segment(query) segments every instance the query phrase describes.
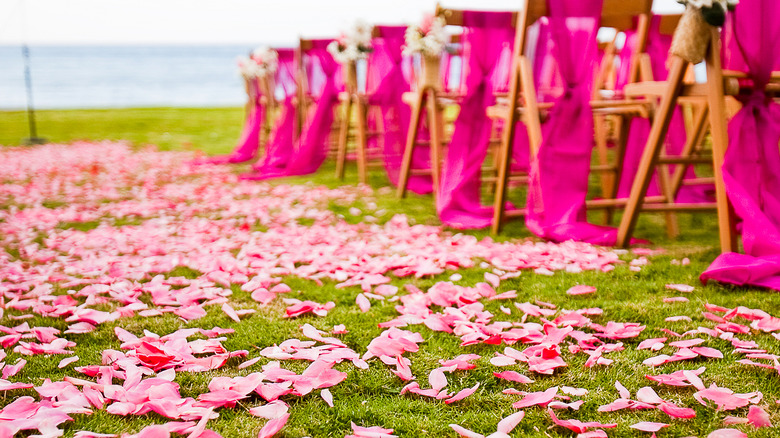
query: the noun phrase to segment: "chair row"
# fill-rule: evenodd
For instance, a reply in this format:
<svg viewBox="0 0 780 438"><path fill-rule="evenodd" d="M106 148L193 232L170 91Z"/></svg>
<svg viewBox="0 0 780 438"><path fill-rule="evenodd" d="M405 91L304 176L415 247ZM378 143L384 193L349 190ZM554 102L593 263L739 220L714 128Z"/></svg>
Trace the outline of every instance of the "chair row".
<svg viewBox="0 0 780 438"><path fill-rule="evenodd" d="M651 0L584 0L575 6L564 0L525 0L519 13L454 10L438 6L436 13L457 36L443 57L411 57L402 55L405 26L374 26L372 51L363 67L350 62L340 66L322 49L331 40L302 40L291 63L295 81L275 80L295 85L271 92L272 84L256 87L279 99L281 111L267 137L266 156L256 168L263 175L299 174L315 170L328 154L336 159L336 175L342 179L354 154L360 182L367 183L371 167L383 166L402 197L408 189L421 193L432 192L442 221L455 228L491 227L497 233L508 219L522 216L533 233L551 240L576 239L617 246L628 246L640 211L664 211L670 236L678 232L675 211L718 210L722 250L735 249L734 218L720 171L727 148L727 105L741 106L725 96L743 96L752 92L749 72L736 73L721 68L721 35L715 27L707 37L707 83L694 83L691 63L666 54L681 16L653 16ZM291 172L269 171L268 157L283 146L274 141L282 125L288 128L293 119L287 153L307 162ZM607 223L616 209L625 210L618 229L587 223L587 210L604 208ZM515 208L506 200L511 187L526 187L526 207ZM713 177L697 177L693 166L713 164ZM483 182L493 194L493 206L482 205ZM594 175L599 177L598 200L588 193ZM768 79L770 96L776 92L777 72ZM621 38L602 39L606 28ZM711 148L704 141L709 131ZM763 4L767 0L745 0Z"/></svg>

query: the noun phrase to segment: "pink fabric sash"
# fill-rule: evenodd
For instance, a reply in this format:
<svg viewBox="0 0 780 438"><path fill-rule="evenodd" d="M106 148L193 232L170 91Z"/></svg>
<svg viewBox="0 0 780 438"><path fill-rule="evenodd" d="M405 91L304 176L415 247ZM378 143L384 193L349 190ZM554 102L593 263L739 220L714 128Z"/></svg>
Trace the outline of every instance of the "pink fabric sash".
<svg viewBox="0 0 780 438"><path fill-rule="evenodd" d="M617 196L622 199L628 197L651 129L651 123L648 119L637 117L631 121ZM659 29L661 16L654 16L651 23L647 42L646 51L649 56L654 80L661 81L666 80L668 73L666 62L671 41L671 36L660 34ZM670 124L666 139L666 154L672 156L679 155L685 145L687 136L681 110L677 107ZM637 43L637 35L635 31L627 31L626 36L626 42L619 56L621 62L617 77L616 89L621 90L628 81L631 54ZM679 191L676 200L684 203L710 202L714 200L714 185L708 185L682 186ZM657 195L661 192L655 175L647 192L649 196ZM685 179L697 178L693 167L689 167L685 175ZM670 172L674 172L674 166L670 166Z"/></svg>
<svg viewBox="0 0 780 438"><path fill-rule="evenodd" d="M281 91L283 97L280 110L265 149L265 156L253 166L253 173L258 174L278 172L286 166L292 151L295 138L294 127L295 127L296 111L294 101L297 89L296 78L297 65L295 61L295 49L278 49L279 59L279 66L275 78L277 89ZM253 174L241 175L246 178Z"/></svg>
<svg viewBox="0 0 780 438"><path fill-rule="evenodd" d="M312 48L303 54L309 88L312 93L313 103L303 125L300 138L296 142L287 162L283 168L262 169L262 172L245 178L259 180L289 176L310 174L316 171L324 161L327 155L331 130L334 119L334 109L338 101L338 94L343 88L340 65L327 50L327 46L332 40L313 40Z"/></svg>
<svg viewBox="0 0 780 438"><path fill-rule="evenodd" d="M257 80L254 79L249 82L249 98L251 101L249 107L249 112L246 117L244 126L239 140L233 151L227 155L216 156L195 160L194 164L216 164L239 163L250 161L256 157L260 144L260 133L265 119L266 107L262 100L262 95L259 90ZM267 98L273 98L272 95Z"/></svg>
<svg viewBox="0 0 780 438"><path fill-rule="evenodd" d="M730 15L724 30L726 51L724 67L747 72L754 86L753 94L738 97L744 106L729 124L729 145L723 166L723 176L728 196L742 222L742 235L745 254L725 253L718 257L700 277L703 283L710 279L731 284L760 286L780 291L780 153L778 146L780 139L780 107L764 91L773 69L777 69L780 62L780 25L780 4L775 0L741 0L734 13Z"/></svg>
<svg viewBox="0 0 780 438"><path fill-rule="evenodd" d="M411 117L411 109L402 99L403 93L411 90L410 77L404 74L404 70L411 71L411 59L402 56L406 26L377 26L380 36L372 41L373 51L368 58L366 88L369 99L369 104L377 106L382 128L381 141L386 172L392 184L397 185L402 158ZM413 175L409 178L408 189L416 193L423 194L432 192L432 181L430 176ZM412 162L412 169L430 169L429 147L416 147ZM375 118L369 118L370 126L376 126ZM376 137L369 143L376 145Z"/></svg>
<svg viewBox="0 0 780 438"><path fill-rule="evenodd" d="M554 241L563 241L571 239L612 246L616 238L616 229L587 223L585 204L593 143L593 119L589 103L597 54L596 34L598 30L602 4L602 0L584 0L574 3L564 0L549 0L550 22L559 72L564 85L564 93L556 99L548 121L543 127L543 139L538 155L532 164L529 184L527 226L535 235Z"/></svg>
<svg viewBox="0 0 780 438"><path fill-rule="evenodd" d="M464 75L462 82L465 93L442 170L440 191L437 198L437 210L442 223L457 228L482 228L491 224L492 208L480 204L481 178L481 167L489 145L491 121L486 114L486 108L494 103L494 92L506 89L510 71L514 33L512 14L508 12L488 12L464 11L463 51Z"/></svg>

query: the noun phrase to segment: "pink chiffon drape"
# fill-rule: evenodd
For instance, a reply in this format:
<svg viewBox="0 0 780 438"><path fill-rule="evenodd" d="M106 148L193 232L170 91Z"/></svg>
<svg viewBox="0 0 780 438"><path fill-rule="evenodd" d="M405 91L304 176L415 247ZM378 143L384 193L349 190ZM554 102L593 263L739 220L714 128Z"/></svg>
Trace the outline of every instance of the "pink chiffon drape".
<svg viewBox="0 0 780 438"><path fill-rule="evenodd" d="M279 59L279 67L275 76L277 92L281 97L280 109L265 148L265 156L253 166L253 173L259 174L268 173L284 169L292 152L295 136L294 130L296 116L295 99L297 90L296 77L297 65L295 61L295 49L278 49Z"/></svg>
<svg viewBox="0 0 780 438"><path fill-rule="evenodd" d="M700 277L703 282L710 280L739 285L750 285L780 290L780 151L778 147L780 140L780 106L765 91L773 70L780 69L780 3L774 0L742 0L730 16L724 29L725 45L724 68L747 72L753 87L752 93L738 96L743 106L729 123L729 144L722 170L727 194L737 214L742 221L742 233L744 253L725 253L718 257Z"/></svg>
<svg viewBox="0 0 780 438"><path fill-rule="evenodd" d="M588 181L593 140L593 119L589 103L598 51L596 36L598 31L602 5L602 0L584 0L574 3L564 0L548 0L550 16L551 35L555 45L554 51L564 92L556 98L548 120L543 126L543 140L538 153L531 167L527 208L526 226L539 237L554 241L576 240L612 246L616 239L616 229L587 223L585 203L588 187Z"/></svg>
<svg viewBox="0 0 780 438"><path fill-rule="evenodd" d="M302 54L305 67L308 85L312 102L303 124L300 137L295 141L286 163L282 166L270 168L260 168L258 172L244 178L259 180L290 176L311 174L317 170L324 161L328 153L331 131L334 120L334 109L338 102L338 93L344 89L340 66L326 49L332 39L312 40L312 47Z"/></svg>
<svg viewBox="0 0 780 438"><path fill-rule="evenodd" d="M464 93L442 170L441 185L437 199L437 210L442 223L457 228L482 228L491 224L492 208L480 204L481 178L481 169L489 144L492 123L486 114L486 108L495 102L494 92L506 90L511 69L511 58L514 33L512 14L508 12L490 12L464 11L463 52L463 77L461 82Z"/></svg>
<svg viewBox="0 0 780 438"><path fill-rule="evenodd" d="M372 40L373 50L367 61L366 74L366 91L369 105L377 107L377 111L372 113L379 118L381 129L380 138L372 137L369 141L369 147L377 147L377 142L381 146L386 172L392 184L397 185L405 143L411 117L411 109L402 99L403 93L411 91L411 58L401 55L405 42L404 35L406 30L406 26L377 26L378 37ZM408 189L419 194L431 193L432 189L432 178L427 175L413 175L409 178ZM412 161L412 169L430 169L429 147L418 146L415 150ZM369 117L369 127L376 128L376 118ZM428 135L424 131L420 135Z"/></svg>
<svg viewBox="0 0 780 438"><path fill-rule="evenodd" d="M258 78L247 79L248 95L249 100L248 107L249 111L246 116L244 125L239 139L233 150L230 154L204 158L194 161L195 164L216 164L241 163L250 161L256 157L260 146L260 134L266 115L266 106L263 100L263 96L258 85ZM273 98L272 95L266 98Z"/></svg>

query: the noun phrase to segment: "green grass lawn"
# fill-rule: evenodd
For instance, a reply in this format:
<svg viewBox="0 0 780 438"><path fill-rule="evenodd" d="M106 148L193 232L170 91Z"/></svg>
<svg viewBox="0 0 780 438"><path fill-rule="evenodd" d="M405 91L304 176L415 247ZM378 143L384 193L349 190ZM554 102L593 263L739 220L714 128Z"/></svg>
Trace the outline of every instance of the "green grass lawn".
<svg viewBox="0 0 780 438"><path fill-rule="evenodd" d="M706 366L703 381L740 392L762 391L761 405L776 423L780 422L780 379L777 372L738 364L729 341L705 337L707 346L722 350L724 359L697 359L651 368L641 362L657 353L634 349L642 339L665 336L662 327L681 332L715 324L702 316L706 302L726 307L759 308L780 317L780 295L764 290L700 284L697 277L718 254L716 221L713 214L680 214L681 237L673 240L666 237L662 215L643 215L635 235L653 241L652 249L664 249L637 273L626 262L610 272L556 273L550 277L529 272L502 282L498 292L517 290L516 303L542 301L567 309L601 307L604 316L592 318L601 325L608 321L635 322L648 326L638 338L625 340L626 349L606 355L615 362L607 367L584 368L584 355L563 354L569 366L550 376L534 375L522 365L497 369L488 360L505 346L480 344L463 348L458 337L416 325L404 328L423 334L419 352L406 354L421 387L428 387L427 375L442 360L466 353L480 354L476 369L448 374L450 391L481 384L477 393L453 405L409 394L398 395L404 383L375 359L368 370L358 370L346 362L336 368L349 374L347 380L331 389L336 406L330 409L315 391L306 397L283 397L290 406L291 418L278 437L335 437L351 433L350 424L393 428L400 437L457 436L448 425L452 422L485 435L495 432L498 420L516 411L510 405L520 397L501 393L506 388L540 392L554 385L580 387L590 390L580 411L557 411L558 417L619 424L607 431L610 437L651 436L628 427L642 420L669 423L657 436L704 436L721 427L725 414L695 402L692 389L657 385L643 376ZM102 324L92 334L72 335L81 364L98 364L103 350L120 348L113 329L120 326L138 335L145 329L162 335L186 327L219 327L236 329L223 344L229 350L247 349L254 358L260 349L301 335L299 327L307 322L323 330L344 323L351 332L340 338L361 355L368 343L383 331L376 325L399 316L392 302L375 302L367 313L360 312L355 302L359 287L337 289L334 282L326 280L322 286L301 278L287 277L283 281L293 289L292 298L337 304L326 317L279 318L285 306L278 300L268 307L260 307L233 283L231 302L238 308L258 308L258 312L235 324L216 306L207 307L207 317L187 323L171 315L144 318L134 317ZM229 152L241 131L242 108L196 109L164 108L152 109L39 111L39 134L53 142L69 143L78 140L125 140L137 145L153 144L164 150L201 150L211 154ZM599 413L596 408L619 398L614 382L618 380L634 394L643 386L652 386L661 397L697 411L696 418L688 420L671 419L656 409ZM399 201L381 173L370 176L377 209L405 214L418 224L438 224L431 197L413 195ZM156 414L121 417L98 411L91 415L73 415L75 421L64 426L68 437L80 430L108 433L138 432L144 426L169 421ZM246 409L263 404L255 397L232 409L218 408L219 419L210 421L207 426L225 437L255 437L265 420L251 416ZM242 359L233 359L224 368L208 373L178 373L176 379L184 397L205 393L212 377L246 375L260 368L236 369ZM30 356L23 371L9 380L39 384L46 378L58 380L75 372L56 368L62 356ZM545 409L531 406L511 436L568 437L576 435L562 428L553 428ZM25 112L0 112L0 145L15 146L27 135ZM337 181L330 163L315 175L289 179L274 184L311 184L332 187L356 184L356 170L350 166L346 182ZM671 282L696 286L687 303L663 303L663 298L682 294L664 289ZM418 279L394 278L393 285L413 284L424 290L440 281L447 281L452 270L440 275ZM739 338L754 340L770 353L780 354L777 338L755 331ZM493 377L493 371L516 370L536 380L531 384L513 384ZM462 286L481 282L487 270L478 266L460 270ZM512 222L499 239L523 239L531 236L520 222ZM484 307L502 321L517 321L520 314L504 315L499 308L507 301L488 301ZM567 296L564 291L578 283L597 287L595 295ZM65 321L37 316L27 321L31 326L68 327ZM756 429L745 424L737 427L755 437L780 436L777 428ZM354 224L363 218L349 214L350 205L332 203L326 206ZM38 396L32 389L0 393L3 407L21 395ZM85 230L116 221L106 218L95 222L60 225ZM0 326L17 326L10 316L25 313L8 309L0 320ZM665 322L665 317L688 315L693 321ZM285 367L301 373L306 363L283 363ZM182 268L168 274L193 277L199 274ZM21 356L9 350L5 363L13 364ZM490 236L487 231L467 231L478 238ZM671 263L685 257L691 260L687 267ZM6 247L7 253L19 258L18 248ZM746 408L727 413L745 417ZM235 171L247 170L248 165L239 165ZM354 204L365 209L364 199ZM592 213L592 219L597 221L601 213ZM626 253L625 261L636 257ZM13 206L0 204L6 211Z"/></svg>

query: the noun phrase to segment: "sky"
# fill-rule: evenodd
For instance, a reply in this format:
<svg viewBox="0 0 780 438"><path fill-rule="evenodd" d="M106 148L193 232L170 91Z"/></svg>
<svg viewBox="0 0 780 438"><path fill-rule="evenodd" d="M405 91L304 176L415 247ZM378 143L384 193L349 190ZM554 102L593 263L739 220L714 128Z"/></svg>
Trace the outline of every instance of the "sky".
<svg viewBox="0 0 780 438"><path fill-rule="evenodd" d="M0 45L18 45L24 42L33 45L114 45L247 44L292 45L301 37L324 37L335 36L342 30L351 28L356 20L361 19L373 24L408 24L418 22L423 14L435 10L436 0L145 0L0 0ZM522 0L445 0L441 3L447 7L492 10L512 10L520 7ZM654 9L659 12L678 12L682 8L673 0L656 0Z"/></svg>

